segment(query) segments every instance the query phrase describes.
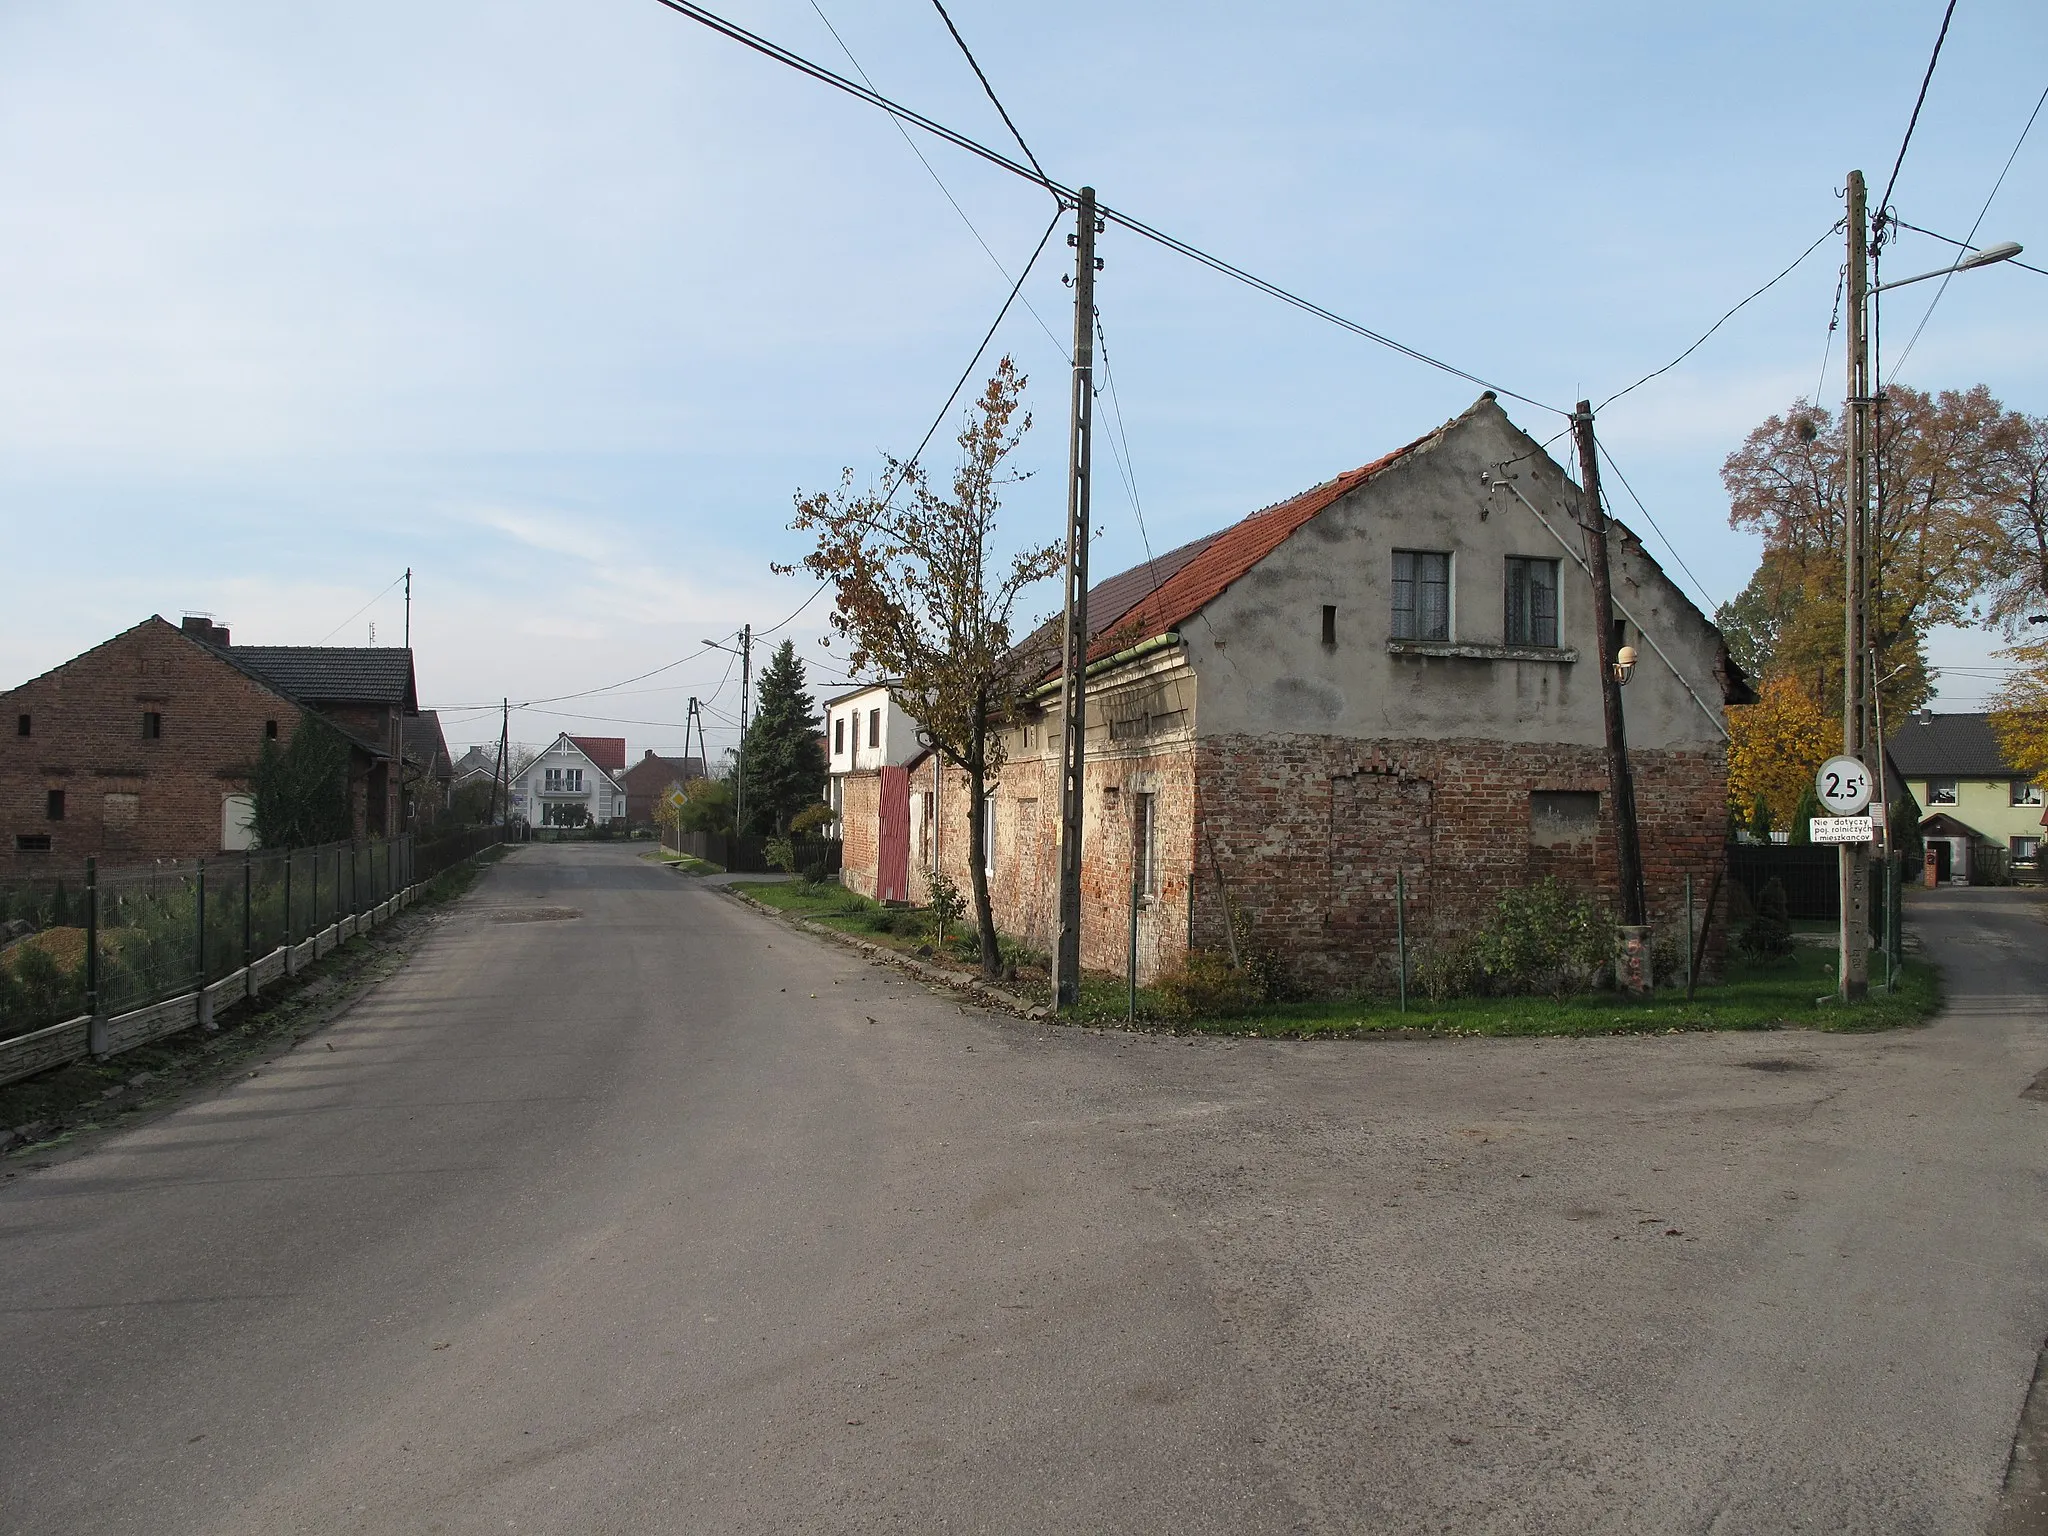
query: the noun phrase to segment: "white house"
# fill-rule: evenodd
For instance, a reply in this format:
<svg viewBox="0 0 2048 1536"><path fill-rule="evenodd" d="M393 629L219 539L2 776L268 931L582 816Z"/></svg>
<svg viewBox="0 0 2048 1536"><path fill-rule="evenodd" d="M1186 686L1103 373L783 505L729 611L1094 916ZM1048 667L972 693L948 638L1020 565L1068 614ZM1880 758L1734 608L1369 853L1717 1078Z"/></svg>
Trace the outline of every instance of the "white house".
<svg viewBox="0 0 2048 1536"><path fill-rule="evenodd" d="M623 738L574 737L564 733L534 758L511 781L509 816L536 826L564 826L591 823L624 822L627 816L627 793L622 780L626 744Z"/></svg>
<svg viewBox="0 0 2048 1536"><path fill-rule="evenodd" d="M902 710L886 682L856 688L824 701L825 729L829 775L825 798L836 814L843 811L845 779L849 774L873 772L906 764L921 751L916 723Z"/></svg>

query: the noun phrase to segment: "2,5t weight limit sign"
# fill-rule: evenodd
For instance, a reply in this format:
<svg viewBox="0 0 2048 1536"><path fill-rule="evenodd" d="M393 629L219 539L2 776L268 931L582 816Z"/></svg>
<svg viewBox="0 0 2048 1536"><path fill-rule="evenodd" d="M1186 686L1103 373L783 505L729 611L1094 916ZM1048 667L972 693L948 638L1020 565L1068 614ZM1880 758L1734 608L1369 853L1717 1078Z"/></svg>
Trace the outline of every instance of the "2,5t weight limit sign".
<svg viewBox="0 0 2048 1536"><path fill-rule="evenodd" d="M1872 775L1862 762L1852 756L1838 755L1827 760L1817 772L1815 782L1817 797L1832 814L1839 817L1857 816L1869 806L1873 798Z"/></svg>

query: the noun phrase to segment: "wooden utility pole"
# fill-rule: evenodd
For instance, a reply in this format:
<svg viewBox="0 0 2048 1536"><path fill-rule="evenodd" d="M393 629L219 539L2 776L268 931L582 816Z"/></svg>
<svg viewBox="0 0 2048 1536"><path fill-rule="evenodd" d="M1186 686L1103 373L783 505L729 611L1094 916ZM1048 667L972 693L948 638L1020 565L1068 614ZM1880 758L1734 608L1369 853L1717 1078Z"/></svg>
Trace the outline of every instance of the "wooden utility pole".
<svg viewBox="0 0 2048 1536"><path fill-rule="evenodd" d="M1622 926L1639 927L1647 923L1638 832L1617 659L1607 526L1601 495L1593 413L1589 401L1581 399L1572 420L1586 502L1584 522L1588 544L1588 565L1594 591L1594 616L1605 735L1605 758L1615 836Z"/></svg>
<svg viewBox="0 0 2048 1536"><path fill-rule="evenodd" d="M1866 562L1869 486L1869 414L1872 403L1869 384L1867 215L1865 182L1861 171L1851 171L1847 188L1848 427L1844 545L1843 754L1864 761L1866 748L1865 691L1867 674L1865 622ZM1847 842L1839 847L1840 921L1838 944L1838 993L1844 1001L1857 1001L1867 994L1869 845Z"/></svg>
<svg viewBox="0 0 2048 1536"><path fill-rule="evenodd" d="M410 617L412 598L412 571L408 565L404 574L404 594L405 604L404 641L406 648L410 650Z"/></svg>
<svg viewBox="0 0 2048 1536"><path fill-rule="evenodd" d="M501 825L509 820L509 699L501 699L501 740L496 774L494 778L494 795L493 810L494 820Z"/></svg>
<svg viewBox="0 0 2048 1536"><path fill-rule="evenodd" d="M1062 718L1061 818L1057 925L1053 1006L1064 1009L1078 1002L1081 952L1082 853L1085 773L1085 671L1090 640L1087 606L1092 421L1093 279L1098 266L1094 240L1099 228L1093 187L1080 189L1075 231L1068 240L1076 250L1074 332L1070 437L1069 518L1065 583Z"/></svg>
<svg viewBox="0 0 2048 1536"><path fill-rule="evenodd" d="M742 696L740 703L740 740L736 763L735 816L735 836L744 835L746 811L746 741L751 693L751 625L743 625L741 653L743 676Z"/></svg>

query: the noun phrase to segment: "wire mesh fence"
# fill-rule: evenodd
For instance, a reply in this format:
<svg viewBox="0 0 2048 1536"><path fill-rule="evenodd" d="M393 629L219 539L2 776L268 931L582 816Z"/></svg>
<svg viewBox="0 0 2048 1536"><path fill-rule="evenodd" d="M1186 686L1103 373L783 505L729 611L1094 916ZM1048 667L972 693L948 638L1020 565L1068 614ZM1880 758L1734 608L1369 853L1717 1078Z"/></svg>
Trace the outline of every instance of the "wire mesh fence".
<svg viewBox="0 0 2048 1536"><path fill-rule="evenodd" d="M229 854L213 858L103 868L92 860L73 874L0 882L0 934L9 942L0 953L0 1040L8 1040L79 1016L116 1017L202 991L283 951L295 950L353 920L502 839L499 827L480 827L421 842L412 837Z"/></svg>

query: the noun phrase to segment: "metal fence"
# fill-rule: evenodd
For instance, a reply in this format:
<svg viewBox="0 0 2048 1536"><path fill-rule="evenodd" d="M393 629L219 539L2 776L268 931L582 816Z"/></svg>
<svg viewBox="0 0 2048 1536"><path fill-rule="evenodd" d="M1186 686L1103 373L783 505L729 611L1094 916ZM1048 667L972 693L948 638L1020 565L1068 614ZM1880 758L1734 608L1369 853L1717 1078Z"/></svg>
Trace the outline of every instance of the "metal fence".
<svg viewBox="0 0 2048 1536"><path fill-rule="evenodd" d="M84 1054L105 1055L194 1024L210 1024L215 1005L247 996L398 911L424 882L502 839L500 828L483 827L419 842L413 836L104 869L89 858L78 878L0 882L0 922L34 935L10 947L0 968L0 1083Z"/></svg>

